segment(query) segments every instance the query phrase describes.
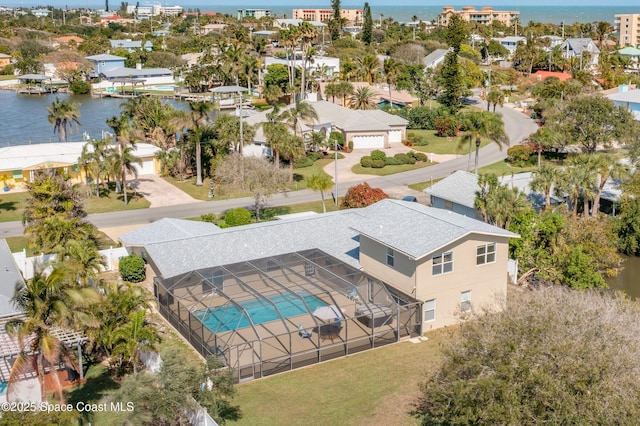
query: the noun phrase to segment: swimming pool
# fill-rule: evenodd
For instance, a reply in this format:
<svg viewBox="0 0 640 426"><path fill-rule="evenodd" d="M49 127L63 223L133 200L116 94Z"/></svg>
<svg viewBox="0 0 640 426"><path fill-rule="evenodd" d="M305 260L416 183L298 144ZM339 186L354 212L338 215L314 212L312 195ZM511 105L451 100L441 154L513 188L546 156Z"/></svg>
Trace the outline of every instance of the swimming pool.
<svg viewBox="0 0 640 426"><path fill-rule="evenodd" d="M214 332L223 332L248 327L250 326L249 318L256 325L278 320L280 316L272 304L262 299L254 299L249 301L239 303L246 311L249 317L247 317L240 308L230 304L213 308L206 309L194 312L194 315L208 328ZM283 294L269 297L269 299L277 308L283 318L291 317L307 313L306 307L297 296L289 294ZM299 293L309 307L311 312L318 307L328 305L314 296L305 292Z"/></svg>
<svg viewBox="0 0 640 426"><path fill-rule="evenodd" d="M150 86L144 87L145 90L156 91L174 91L175 85L153 85L155 86Z"/></svg>

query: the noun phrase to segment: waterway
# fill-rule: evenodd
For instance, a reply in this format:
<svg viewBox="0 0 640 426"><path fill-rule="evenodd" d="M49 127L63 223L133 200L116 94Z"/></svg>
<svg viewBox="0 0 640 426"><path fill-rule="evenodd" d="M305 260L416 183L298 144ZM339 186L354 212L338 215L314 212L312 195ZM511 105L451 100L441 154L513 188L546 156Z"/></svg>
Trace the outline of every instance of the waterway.
<svg viewBox="0 0 640 426"><path fill-rule="evenodd" d="M623 290L626 293L632 298L640 300L640 257L632 256L625 256L624 268L618 276L607 280L608 285L613 289Z"/></svg>
<svg viewBox="0 0 640 426"><path fill-rule="evenodd" d="M0 148L5 146L54 142L58 142L58 135L53 133L53 127L47 119L47 108L57 98L68 100L78 104L80 127L73 127L73 132L69 134L69 141L82 141L84 133L92 138L101 139L103 131L111 131L106 123L106 119L120 114L120 106L127 100L114 98L99 98L88 95L55 94L43 95L28 95L18 94L12 90L0 90L0 122L2 126L0 133ZM188 109L188 105L184 102L177 101L170 99L165 99L164 101L178 109Z"/></svg>

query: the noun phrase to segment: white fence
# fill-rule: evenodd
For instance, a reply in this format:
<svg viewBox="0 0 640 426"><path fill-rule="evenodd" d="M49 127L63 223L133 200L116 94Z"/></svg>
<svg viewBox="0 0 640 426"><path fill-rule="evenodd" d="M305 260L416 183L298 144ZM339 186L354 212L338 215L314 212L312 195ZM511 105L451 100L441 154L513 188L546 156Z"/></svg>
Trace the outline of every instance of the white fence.
<svg viewBox="0 0 640 426"><path fill-rule="evenodd" d="M56 258L56 255L49 255L41 254L40 256L26 257L26 250L21 251L23 252L12 253L16 263L20 269L25 280L32 279L37 265L47 265ZM129 254L124 247L119 247L99 251L101 255L105 258L107 265L104 270L109 271L118 270L119 258Z"/></svg>
<svg viewBox="0 0 640 426"><path fill-rule="evenodd" d="M513 259L508 259L508 266L507 264L508 275L512 284L516 284L518 279L518 261Z"/></svg>

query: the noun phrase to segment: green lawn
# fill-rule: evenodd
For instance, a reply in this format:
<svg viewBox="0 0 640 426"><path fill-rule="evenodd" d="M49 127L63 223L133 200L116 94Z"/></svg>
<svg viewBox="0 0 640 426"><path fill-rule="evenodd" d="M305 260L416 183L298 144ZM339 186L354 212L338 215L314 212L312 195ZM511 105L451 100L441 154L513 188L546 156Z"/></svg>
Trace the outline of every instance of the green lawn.
<svg viewBox="0 0 640 426"><path fill-rule="evenodd" d="M409 188L419 191L422 191L430 186L443 179L441 178L437 179L432 179L428 181L420 182L408 185Z"/></svg>
<svg viewBox="0 0 640 426"><path fill-rule="evenodd" d="M499 177L504 175L508 175L537 170L537 166L519 167L515 167L503 160L484 167L478 169L478 174L494 174Z"/></svg>
<svg viewBox="0 0 640 426"><path fill-rule="evenodd" d="M448 336L449 330L439 330L429 334L429 341L416 344L404 342L365 352L237 386L238 397L233 401L242 408L243 419L229 424L248 425L359 425L369 424L390 425L415 425L419 423L410 414L419 392L418 384L425 379L425 373L436 367L441 355L440 345Z"/></svg>
<svg viewBox="0 0 640 426"><path fill-rule="evenodd" d="M0 81L12 80L16 79L16 76L12 75L0 75Z"/></svg>
<svg viewBox="0 0 640 426"><path fill-rule="evenodd" d="M203 178L203 186L195 186L196 179L193 177L183 180L165 175L165 180L196 199L201 200L209 200L208 194L209 194L211 178ZM335 160L326 158L316 161L311 167L294 169L294 183L287 188L292 191L307 189L307 181L310 176L317 174L327 174L323 171L323 167ZM216 185L215 194L215 198L219 200L224 199L238 198L251 196L251 192L242 192L230 193L222 195ZM284 170L289 171L288 167Z"/></svg>
<svg viewBox="0 0 640 426"><path fill-rule="evenodd" d="M117 194L112 190L107 196L103 195L101 198L92 197L84 200L85 209L89 214L93 213L97 213L148 208L151 204L143 197L138 195L134 196L133 192L129 191L129 203L125 205L123 199L123 193ZM10 192L0 194L0 222L18 221L22 220L22 216L24 209L25 200L30 196L27 192Z"/></svg>
<svg viewBox="0 0 640 426"><path fill-rule="evenodd" d="M354 174L365 174L379 176L385 176L417 169L430 166L438 163L435 162L431 162L428 161L424 162L418 162L414 164L392 165L388 165L382 168L367 168L363 167L359 164L354 165L351 170Z"/></svg>
<svg viewBox="0 0 640 426"><path fill-rule="evenodd" d="M432 130L407 130L407 139L411 140L411 134L413 133L428 141L428 145L422 146L413 146L412 149L423 152L438 154L463 154L468 153L468 145L464 147L459 147L460 137L449 137L451 138L437 136L436 132ZM490 143L486 138L483 138L481 142L481 147L483 147Z"/></svg>

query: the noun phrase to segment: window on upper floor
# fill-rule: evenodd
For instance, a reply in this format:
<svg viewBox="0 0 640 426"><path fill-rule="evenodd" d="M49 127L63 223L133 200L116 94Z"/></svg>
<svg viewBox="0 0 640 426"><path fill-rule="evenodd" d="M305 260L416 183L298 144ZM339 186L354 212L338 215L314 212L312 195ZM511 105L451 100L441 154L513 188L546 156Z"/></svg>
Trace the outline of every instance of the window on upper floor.
<svg viewBox="0 0 640 426"><path fill-rule="evenodd" d="M496 243L490 243L486 244L477 246L476 265L482 265L490 263L494 263L496 259Z"/></svg>
<svg viewBox="0 0 640 426"><path fill-rule="evenodd" d="M386 264L391 267L394 267L395 258L394 257L395 254L393 249L389 248L387 248L386 251Z"/></svg>
<svg viewBox="0 0 640 426"><path fill-rule="evenodd" d="M453 270L453 252L447 252L443 253L437 254L432 257L432 275L439 275L452 272Z"/></svg>

